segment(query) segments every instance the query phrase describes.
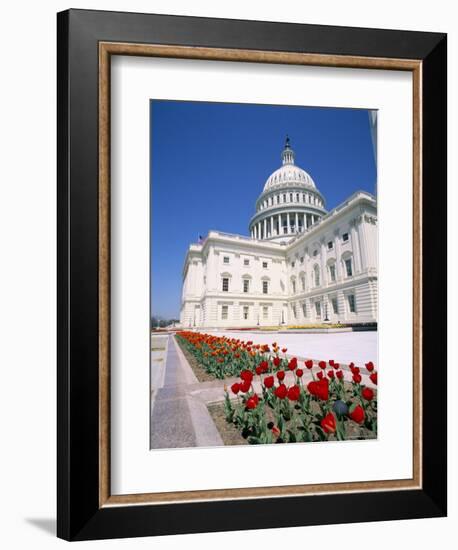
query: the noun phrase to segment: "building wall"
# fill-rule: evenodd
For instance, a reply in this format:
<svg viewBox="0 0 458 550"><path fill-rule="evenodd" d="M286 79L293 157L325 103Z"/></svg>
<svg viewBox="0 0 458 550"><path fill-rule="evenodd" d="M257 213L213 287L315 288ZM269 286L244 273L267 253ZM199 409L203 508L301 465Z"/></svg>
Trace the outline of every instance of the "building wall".
<svg viewBox="0 0 458 550"><path fill-rule="evenodd" d="M377 322L377 220L375 199L367 193L358 193L324 217L322 221L285 245L211 231L205 242L199 245L191 245L186 258L184 271L181 322L183 327L244 327L290 325L301 325L326 321L352 323ZM267 295L263 291L263 282L268 284ZM223 289L223 279L227 279L227 291ZM249 287L244 288L245 279ZM355 311L350 311L353 304Z"/></svg>

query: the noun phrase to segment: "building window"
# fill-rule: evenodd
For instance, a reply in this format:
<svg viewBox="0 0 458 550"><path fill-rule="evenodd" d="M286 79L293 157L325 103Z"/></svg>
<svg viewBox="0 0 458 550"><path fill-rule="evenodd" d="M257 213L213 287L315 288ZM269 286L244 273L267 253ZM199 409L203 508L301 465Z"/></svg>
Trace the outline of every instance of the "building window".
<svg viewBox="0 0 458 550"><path fill-rule="evenodd" d="M244 259L244 266L249 266L250 264L250 263L249 259Z"/></svg>
<svg viewBox="0 0 458 550"><path fill-rule="evenodd" d="M298 317L297 316L296 306L294 303L292 306L292 310L294 318Z"/></svg>
<svg viewBox="0 0 458 550"><path fill-rule="evenodd" d="M307 316L307 309L305 301L302 305L302 310L304 318L308 317Z"/></svg>
<svg viewBox="0 0 458 550"><path fill-rule="evenodd" d="M286 200L286 194L283 194L283 201L285 204Z"/></svg>
<svg viewBox="0 0 458 550"><path fill-rule="evenodd" d="M329 241L327 245L329 250L333 249L333 242L331 241Z"/></svg>
<svg viewBox="0 0 458 550"><path fill-rule="evenodd" d="M304 260L304 259L303 255L301 258L300 256L300 263L303 264Z"/></svg>
<svg viewBox="0 0 458 550"><path fill-rule="evenodd" d="M330 277L331 281L334 282L336 281L336 269L335 264L331 264L329 267Z"/></svg>
<svg viewBox="0 0 458 550"><path fill-rule="evenodd" d="M352 276L352 262L351 258L349 258L345 260L345 264L346 272L347 276L350 277Z"/></svg>
<svg viewBox="0 0 458 550"><path fill-rule="evenodd" d="M318 254L318 250L317 249L313 251L313 255L315 258Z"/></svg>
<svg viewBox="0 0 458 550"><path fill-rule="evenodd" d="M321 304L318 300L316 303L315 301L315 306L316 316L317 318L321 318Z"/></svg>
<svg viewBox="0 0 458 550"><path fill-rule="evenodd" d="M266 319L268 318L268 306L263 306L262 310L263 314L263 318Z"/></svg>
<svg viewBox="0 0 458 550"><path fill-rule="evenodd" d="M292 291L294 295L296 292L296 283L294 279L292 282Z"/></svg>
<svg viewBox="0 0 458 550"><path fill-rule="evenodd" d="M244 293L248 293L249 291L249 279L244 279L243 282L243 291Z"/></svg>
<svg viewBox="0 0 458 550"><path fill-rule="evenodd" d="M263 294L268 294L268 281L264 281L262 282Z"/></svg>
<svg viewBox="0 0 458 550"><path fill-rule="evenodd" d="M336 297L335 297L331 300L333 311L334 314L338 314L338 301Z"/></svg>
<svg viewBox="0 0 458 550"><path fill-rule="evenodd" d="M315 266L314 271L314 277L315 285L316 287L320 286L320 274L318 266Z"/></svg>
<svg viewBox="0 0 458 550"><path fill-rule="evenodd" d="M229 291L229 278L223 278L222 281L222 291L227 292Z"/></svg>
<svg viewBox="0 0 458 550"><path fill-rule="evenodd" d="M262 267L265 269L269 268L268 267L268 262L264 262L266 261L262 262Z"/></svg>
<svg viewBox="0 0 458 550"><path fill-rule="evenodd" d="M304 204L306 201L306 195L304 194L303 193L302 197Z"/></svg>
<svg viewBox="0 0 458 550"><path fill-rule="evenodd" d="M296 201L299 202L300 201L299 194L298 192L296 195Z"/></svg>
<svg viewBox="0 0 458 550"><path fill-rule="evenodd" d="M302 276L301 279L301 285L302 291L305 291L305 276Z"/></svg>
<svg viewBox="0 0 458 550"><path fill-rule="evenodd" d="M355 295L353 294L349 294L348 296L348 300L349 310L351 313L355 313L356 311Z"/></svg>
<svg viewBox="0 0 458 550"><path fill-rule="evenodd" d="M294 194L290 193L290 202L293 202L293 195Z"/></svg>
<svg viewBox="0 0 458 550"><path fill-rule="evenodd" d="M228 318L228 305L223 305L221 311L221 317L223 320L227 320Z"/></svg>
<svg viewBox="0 0 458 550"><path fill-rule="evenodd" d="M249 316L249 306L243 306L243 318L244 320L248 320Z"/></svg>
<svg viewBox="0 0 458 550"><path fill-rule="evenodd" d="M291 267L294 268L295 266L295 261L292 261L291 263Z"/></svg>
<svg viewBox="0 0 458 550"><path fill-rule="evenodd" d="M344 233L342 236L342 238L343 242L347 242L349 240L349 236L348 233Z"/></svg>

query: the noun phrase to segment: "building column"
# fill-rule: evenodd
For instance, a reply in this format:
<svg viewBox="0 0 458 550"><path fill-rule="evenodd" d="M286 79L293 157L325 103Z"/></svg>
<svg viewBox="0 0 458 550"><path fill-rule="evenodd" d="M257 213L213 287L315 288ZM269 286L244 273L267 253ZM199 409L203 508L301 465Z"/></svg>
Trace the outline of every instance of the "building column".
<svg viewBox="0 0 458 550"><path fill-rule="evenodd" d="M264 233L264 239L268 238L267 237L267 218L264 218L264 223L263 221L264 229L263 227Z"/></svg>
<svg viewBox="0 0 458 550"><path fill-rule="evenodd" d="M290 231L290 215L288 211L287 216L287 232L289 235Z"/></svg>
<svg viewBox="0 0 458 550"><path fill-rule="evenodd" d="M310 275L310 260L309 251L308 247L306 247L304 252L305 270L305 277L306 291L308 291L310 287L310 283L309 279Z"/></svg>
<svg viewBox="0 0 458 550"><path fill-rule="evenodd" d="M361 257L360 250L356 225L359 220L355 219L350 222L351 232L351 242L353 251L353 255L355 260L355 272L360 274L361 270Z"/></svg>
<svg viewBox="0 0 458 550"><path fill-rule="evenodd" d="M295 216L295 227L297 233L298 231L298 214L296 211Z"/></svg>
<svg viewBox="0 0 458 550"><path fill-rule="evenodd" d="M363 216L362 222L358 225L357 230L358 237L359 241L361 258L361 266L362 270L367 270L369 266L368 253L367 241L366 234L367 226Z"/></svg>
<svg viewBox="0 0 458 550"><path fill-rule="evenodd" d="M303 224L304 232L307 228L307 216L304 212L303 217Z"/></svg>
<svg viewBox="0 0 458 550"><path fill-rule="evenodd" d="M272 215L269 220L270 222L270 236L273 237L274 237L275 233L274 232L274 218Z"/></svg>
<svg viewBox="0 0 458 550"><path fill-rule="evenodd" d="M278 235L281 235L282 233L282 227L281 218L281 214L278 214Z"/></svg>
<svg viewBox="0 0 458 550"><path fill-rule="evenodd" d="M327 281L326 262L326 250L325 239L321 237L320 241L321 247L321 269L322 273L321 278L321 282L323 287L327 285Z"/></svg>
<svg viewBox="0 0 458 550"><path fill-rule="evenodd" d="M334 229L334 243L336 254L336 281L341 281L342 279L341 253L341 247L340 234L338 229Z"/></svg>

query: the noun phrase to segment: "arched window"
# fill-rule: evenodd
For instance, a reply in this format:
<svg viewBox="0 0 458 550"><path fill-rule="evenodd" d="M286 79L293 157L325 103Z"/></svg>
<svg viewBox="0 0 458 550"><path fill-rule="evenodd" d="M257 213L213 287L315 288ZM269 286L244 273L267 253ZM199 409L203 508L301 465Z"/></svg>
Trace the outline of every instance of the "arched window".
<svg viewBox="0 0 458 550"><path fill-rule="evenodd" d="M303 292L306 290L306 283L305 274L302 273L300 276L301 286L302 293Z"/></svg>
<svg viewBox="0 0 458 550"><path fill-rule="evenodd" d="M331 262L328 267L329 271L329 278L331 282L335 282L336 280L336 267L335 262Z"/></svg>
<svg viewBox="0 0 458 550"><path fill-rule="evenodd" d="M320 285L320 270L318 265L315 265L314 268L314 281L315 287L319 287Z"/></svg>
<svg viewBox="0 0 458 550"><path fill-rule="evenodd" d="M352 277L354 274L354 270L353 257L351 253L352 252L346 251L342 256L342 265L344 276L348 278L348 277Z"/></svg>

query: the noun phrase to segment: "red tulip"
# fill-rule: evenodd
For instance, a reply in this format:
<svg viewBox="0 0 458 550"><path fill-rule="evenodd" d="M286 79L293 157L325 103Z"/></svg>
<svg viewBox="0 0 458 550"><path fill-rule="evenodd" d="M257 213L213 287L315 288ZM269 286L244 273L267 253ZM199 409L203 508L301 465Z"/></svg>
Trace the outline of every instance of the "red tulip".
<svg viewBox="0 0 458 550"><path fill-rule="evenodd" d="M362 378L360 374L358 373L354 373L352 379L353 377L353 381L358 384L361 382Z"/></svg>
<svg viewBox="0 0 458 550"><path fill-rule="evenodd" d="M350 418L360 425L364 421L365 415L363 408L359 405L357 405L350 414Z"/></svg>
<svg viewBox="0 0 458 550"><path fill-rule="evenodd" d="M377 372L372 372L369 377L372 382L376 385L377 385L378 379Z"/></svg>
<svg viewBox="0 0 458 550"><path fill-rule="evenodd" d="M296 371L296 376L300 377L299 378L303 376L304 372L302 369L298 368Z"/></svg>
<svg viewBox="0 0 458 550"><path fill-rule="evenodd" d="M256 374L258 375L262 374L263 370L261 366L259 364L255 369Z"/></svg>
<svg viewBox="0 0 458 550"><path fill-rule="evenodd" d="M288 391L285 385L284 384L280 384L275 390L275 396L281 399L284 399L287 395Z"/></svg>
<svg viewBox="0 0 458 550"><path fill-rule="evenodd" d="M334 372L333 370L329 370L327 373L327 374L330 379L334 378Z"/></svg>
<svg viewBox="0 0 458 550"><path fill-rule="evenodd" d="M240 390L240 385L239 383L235 383L231 385L231 390L234 394L238 394L238 393Z"/></svg>
<svg viewBox="0 0 458 550"><path fill-rule="evenodd" d="M251 381L245 380L240 384L240 391L244 393L248 392L251 386Z"/></svg>
<svg viewBox="0 0 458 550"><path fill-rule="evenodd" d="M264 385L266 388L270 388L273 387L274 383L274 377L272 376L266 376L268 377L264 378Z"/></svg>
<svg viewBox="0 0 458 550"><path fill-rule="evenodd" d="M280 381L284 380L285 376L285 372L283 371L278 371L277 373L277 377L279 381Z"/></svg>
<svg viewBox="0 0 458 550"><path fill-rule="evenodd" d="M281 432L280 431L278 427L274 426L273 425L271 432L272 430L273 435L277 437L279 436Z"/></svg>
<svg viewBox="0 0 458 550"><path fill-rule="evenodd" d="M334 433L336 430L336 421L335 417L332 413L328 413L321 421L321 426L326 433Z"/></svg>
<svg viewBox="0 0 458 550"><path fill-rule="evenodd" d="M340 368L340 364L338 363L334 363L333 366L334 369L336 370Z"/></svg>
<svg viewBox="0 0 458 550"><path fill-rule="evenodd" d="M317 378L320 380L324 379L323 378L323 373L322 371L318 371L317 374Z"/></svg>
<svg viewBox="0 0 458 550"><path fill-rule="evenodd" d="M281 359L278 357L274 357L273 362L273 363L275 367L279 367L281 363Z"/></svg>
<svg viewBox="0 0 458 550"><path fill-rule="evenodd" d="M259 400L257 394L255 394L246 400L246 408L249 409L253 409L257 407Z"/></svg>
<svg viewBox="0 0 458 550"><path fill-rule="evenodd" d="M324 370L326 367L326 362L324 361L320 361L318 364L319 367Z"/></svg>
<svg viewBox="0 0 458 550"><path fill-rule="evenodd" d="M252 372L247 370L243 370L240 374L241 379L244 381L248 381L251 383L253 379L253 374Z"/></svg>
<svg viewBox="0 0 458 550"><path fill-rule="evenodd" d="M292 385L288 390L287 395L288 399L292 401L296 401L299 399L300 395L300 387L297 385Z"/></svg>
<svg viewBox="0 0 458 550"><path fill-rule="evenodd" d="M374 395L374 391L371 389L367 387L365 387L362 391L362 396L365 400L370 401L373 399Z"/></svg>
<svg viewBox="0 0 458 550"><path fill-rule="evenodd" d="M332 368L334 365L334 360L332 359L328 361L329 364Z"/></svg>
<svg viewBox="0 0 458 550"><path fill-rule="evenodd" d="M282 348L281 352L282 351L284 353L288 352L287 351L287 348Z"/></svg>
<svg viewBox="0 0 458 550"><path fill-rule="evenodd" d="M357 368L352 362L349 366L350 370L352 373L353 374L359 374L360 370L358 366Z"/></svg>
<svg viewBox="0 0 458 550"><path fill-rule="evenodd" d="M289 370L293 371L294 370L297 368L297 358L293 357L289 362L288 365Z"/></svg>
<svg viewBox="0 0 458 550"><path fill-rule="evenodd" d="M344 375L343 371L339 370L337 371L336 372L336 377L340 380L342 380Z"/></svg>
<svg viewBox="0 0 458 550"><path fill-rule="evenodd" d="M311 369L313 368L313 360L307 360L303 363L305 363L306 368L310 370Z"/></svg>
<svg viewBox="0 0 458 550"><path fill-rule="evenodd" d="M371 361L367 363L366 362L365 366L368 371L371 372L374 370L374 365L372 361Z"/></svg>
<svg viewBox="0 0 458 550"><path fill-rule="evenodd" d="M311 381L307 386L308 391L313 395L317 397L322 400L327 401L329 397L329 383L327 379L323 379L318 381Z"/></svg>

